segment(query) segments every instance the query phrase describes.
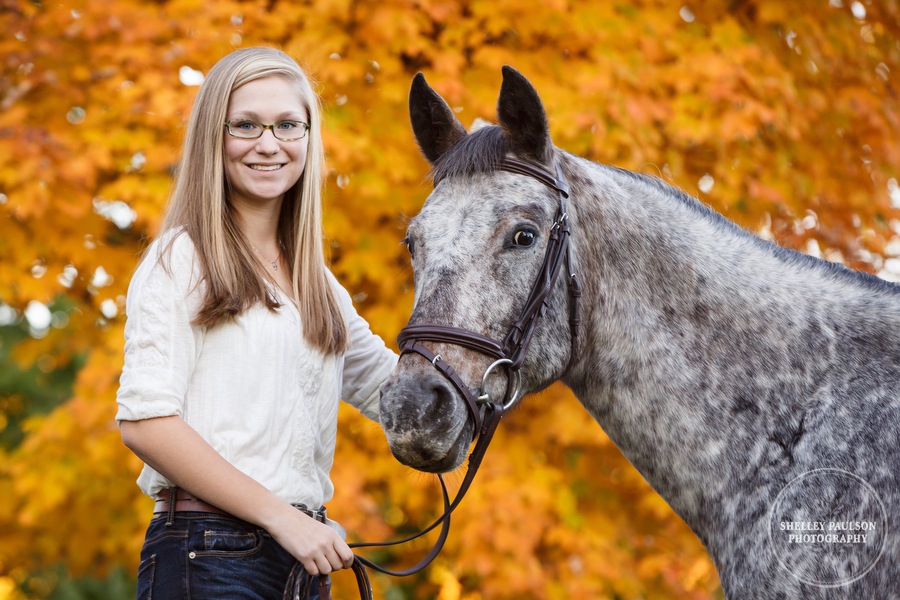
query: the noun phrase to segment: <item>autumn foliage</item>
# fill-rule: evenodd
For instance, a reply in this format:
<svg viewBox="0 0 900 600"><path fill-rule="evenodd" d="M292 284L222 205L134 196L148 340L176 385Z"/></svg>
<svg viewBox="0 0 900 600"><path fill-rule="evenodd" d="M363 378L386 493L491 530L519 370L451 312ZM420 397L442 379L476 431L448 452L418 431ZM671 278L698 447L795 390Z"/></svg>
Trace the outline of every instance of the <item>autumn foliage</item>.
<svg viewBox="0 0 900 600"><path fill-rule="evenodd" d="M293 54L316 76L326 109L325 139L328 162L325 226L334 270L376 331L391 343L411 310L411 274L401 241L406 223L429 193L428 171L409 130L406 101L411 76L421 70L467 126L477 118L493 119L501 65L510 63L532 81L544 99L556 145L590 159L660 176L745 226L779 243L891 278L900 277L900 100L900 3L896 0L640 0L599 2L594 0L378 0L238 1L142 0L4 0L0 5L0 308L7 330L26 328L22 314L39 315L50 305L49 318L2 348L3 370L27 370L49 380L67 370L76 374L68 399L40 410L22 389L0 388L0 598L46 597L62 577L103 577L120 566L133 574L152 505L133 484L141 463L122 446L114 421L127 284L140 253L159 226L197 80L218 58L237 47L272 44ZM375 578L378 598L719 598L717 576L700 543L633 469L566 390L555 388L527 400L506 418L469 495L456 514L448 546L430 569L408 580ZM377 425L343 410L334 478L338 492L328 511L345 524L353 539L386 540L430 521L440 501L434 480L396 464ZM369 554L402 567L420 558L422 547Z"/></svg>

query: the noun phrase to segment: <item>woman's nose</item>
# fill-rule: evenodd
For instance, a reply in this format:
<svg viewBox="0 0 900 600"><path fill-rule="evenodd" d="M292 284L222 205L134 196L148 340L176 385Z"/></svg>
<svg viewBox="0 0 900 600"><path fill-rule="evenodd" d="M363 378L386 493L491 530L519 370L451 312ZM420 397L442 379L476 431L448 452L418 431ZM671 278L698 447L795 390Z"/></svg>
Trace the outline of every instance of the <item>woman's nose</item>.
<svg viewBox="0 0 900 600"><path fill-rule="evenodd" d="M273 154L279 150L279 142L271 130L264 130L261 136L257 140L256 148L259 153L266 154Z"/></svg>

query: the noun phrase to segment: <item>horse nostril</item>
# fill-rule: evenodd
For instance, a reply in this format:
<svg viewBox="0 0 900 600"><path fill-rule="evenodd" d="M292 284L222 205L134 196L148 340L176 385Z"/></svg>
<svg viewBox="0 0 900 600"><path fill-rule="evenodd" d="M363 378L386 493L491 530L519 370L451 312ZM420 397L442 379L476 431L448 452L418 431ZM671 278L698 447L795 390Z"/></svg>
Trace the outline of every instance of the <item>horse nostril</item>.
<svg viewBox="0 0 900 600"><path fill-rule="evenodd" d="M430 429L434 428L442 430L450 426L455 414L457 404L456 391L452 385L438 377L420 376L395 385L383 385L381 391L381 403L380 418L382 426L387 430L395 432L417 430L424 426Z"/></svg>
<svg viewBox="0 0 900 600"><path fill-rule="evenodd" d="M448 382L441 379L437 379L430 382L423 391L424 396L420 401L423 417L432 424L439 427L447 427L454 418L459 400L455 388Z"/></svg>
<svg viewBox="0 0 900 600"><path fill-rule="evenodd" d="M431 390L434 397L434 402L437 407L446 406L450 406L454 400L454 389L445 381L437 380L432 386Z"/></svg>

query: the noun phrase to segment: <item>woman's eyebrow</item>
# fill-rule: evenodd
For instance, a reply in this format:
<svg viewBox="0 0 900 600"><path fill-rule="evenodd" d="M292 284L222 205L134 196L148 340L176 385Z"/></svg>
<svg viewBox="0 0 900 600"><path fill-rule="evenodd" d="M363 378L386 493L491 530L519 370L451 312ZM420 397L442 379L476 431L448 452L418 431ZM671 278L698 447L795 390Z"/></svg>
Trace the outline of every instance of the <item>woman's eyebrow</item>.
<svg viewBox="0 0 900 600"><path fill-rule="evenodd" d="M308 118L305 113L291 110L280 113L276 118L275 121L288 120L297 120L306 121ZM251 110L238 110L230 118L232 119L240 117L261 121L259 114Z"/></svg>

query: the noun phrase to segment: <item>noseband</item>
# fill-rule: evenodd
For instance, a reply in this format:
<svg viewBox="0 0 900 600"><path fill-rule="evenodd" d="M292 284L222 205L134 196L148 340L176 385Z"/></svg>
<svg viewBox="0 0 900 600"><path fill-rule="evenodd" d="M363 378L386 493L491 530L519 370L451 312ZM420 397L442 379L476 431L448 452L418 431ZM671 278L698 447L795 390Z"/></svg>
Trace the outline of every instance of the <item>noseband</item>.
<svg viewBox="0 0 900 600"><path fill-rule="evenodd" d="M437 324L415 324L404 327L397 336L401 354L417 353L423 356L449 381L465 400L475 425L473 439L484 433L484 408L502 412L510 408L521 398L521 367L524 361L539 318L545 313L549 295L553 289L564 261L568 272L568 288L570 301L570 331L573 356L580 317L579 301L582 291L572 268L569 244L570 229L566 206L569 190L557 163L555 177L544 168L516 158L506 157L498 167L499 170L532 177L558 193L559 203L558 211L550 232L547 248L542 266L529 294L519 317L509 330L502 342L465 329ZM444 359L424 346L421 342L433 342L454 344L487 355L494 360L484 373L479 391L475 394ZM509 378L503 402L492 402L486 391L487 380L492 371L499 366L506 366Z"/></svg>

